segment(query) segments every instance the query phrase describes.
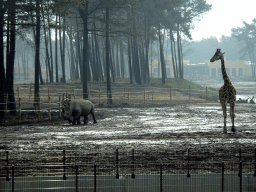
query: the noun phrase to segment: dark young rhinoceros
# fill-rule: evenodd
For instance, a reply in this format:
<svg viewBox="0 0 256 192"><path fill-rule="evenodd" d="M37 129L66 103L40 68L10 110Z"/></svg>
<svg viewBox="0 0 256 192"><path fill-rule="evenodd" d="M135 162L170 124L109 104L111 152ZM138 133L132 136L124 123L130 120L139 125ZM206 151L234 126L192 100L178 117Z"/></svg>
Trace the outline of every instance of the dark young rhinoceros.
<svg viewBox="0 0 256 192"><path fill-rule="evenodd" d="M65 120L69 120L70 123L75 124L81 124L80 120L80 116L84 116L84 124L87 124L88 122L88 115L91 113L95 124L97 122L95 118L95 111L94 106L92 102L88 100L79 99L69 100L71 99L67 99L63 101L62 111L62 115ZM73 117L73 121L72 121L72 117Z"/></svg>

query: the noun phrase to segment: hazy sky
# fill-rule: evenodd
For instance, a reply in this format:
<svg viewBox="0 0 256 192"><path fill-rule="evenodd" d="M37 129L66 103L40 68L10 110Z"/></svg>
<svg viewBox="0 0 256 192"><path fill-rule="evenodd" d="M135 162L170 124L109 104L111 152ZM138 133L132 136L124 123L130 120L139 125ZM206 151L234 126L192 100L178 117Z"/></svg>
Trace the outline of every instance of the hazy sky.
<svg viewBox="0 0 256 192"><path fill-rule="evenodd" d="M219 38L223 35L227 36L231 36L231 28L242 27L242 20L247 21L245 22L251 23L253 18L256 18L256 10L255 12L256 4L256 0L206 0L208 4L212 4L212 9L206 14L204 14L202 20L195 24L195 28L192 32L192 36L193 40L201 40L202 38L206 38L212 36Z"/></svg>

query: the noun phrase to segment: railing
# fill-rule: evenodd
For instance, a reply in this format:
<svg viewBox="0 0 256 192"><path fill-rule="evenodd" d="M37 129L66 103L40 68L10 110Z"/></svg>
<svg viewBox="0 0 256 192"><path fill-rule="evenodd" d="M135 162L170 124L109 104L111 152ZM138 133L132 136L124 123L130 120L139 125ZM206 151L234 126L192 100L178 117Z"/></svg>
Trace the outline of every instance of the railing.
<svg viewBox="0 0 256 192"><path fill-rule="evenodd" d="M63 166L72 164L102 164L106 163L113 164L142 164L144 163L146 167L148 163L151 164L172 163L177 161L181 164L188 164L192 162L203 163L205 164L213 162L224 162L228 166L232 166L232 162L256 162L256 148L246 148L242 150L241 148L237 149L224 150L220 148L216 148L215 150L209 149L198 149L195 148L186 150L182 149L173 149L161 151L161 150L150 151L146 150L139 150L133 149L130 151L123 149L117 149L111 152L97 151L91 151L89 148L88 151L60 150L41 150L37 151L33 150L29 151L8 151L0 150L0 166L19 165L28 166L45 164L43 165L63 165ZM191 167L184 167L188 173ZM208 169L207 167L204 167L204 171ZM256 173L256 166L255 168L255 175ZM203 168L202 164L200 168Z"/></svg>
<svg viewBox="0 0 256 192"><path fill-rule="evenodd" d="M133 149L129 151L115 149L112 154L84 153L77 151L41 151L37 152L33 151L0 151L0 191L101 191L145 191L149 192L162 191L256 191L256 148L250 148L246 149L230 149L228 153L224 153L211 151L210 149L197 149L161 151L137 151Z"/></svg>
<svg viewBox="0 0 256 192"><path fill-rule="evenodd" d="M256 191L256 178L253 173L254 169L254 163L243 162L235 163L230 167L226 167L224 163L215 162L207 163L208 170L201 170L202 163L189 162L189 165L196 168L190 170L189 176L184 168L186 165L178 163L172 164L173 163L151 164L147 165L143 164L87 164L65 165L66 166L57 165L16 166L0 166L0 191L48 191L104 191L111 192L134 191L138 192L143 191L151 192L176 191L193 191L197 192L204 191ZM242 168L245 166L249 168L246 171Z"/></svg>

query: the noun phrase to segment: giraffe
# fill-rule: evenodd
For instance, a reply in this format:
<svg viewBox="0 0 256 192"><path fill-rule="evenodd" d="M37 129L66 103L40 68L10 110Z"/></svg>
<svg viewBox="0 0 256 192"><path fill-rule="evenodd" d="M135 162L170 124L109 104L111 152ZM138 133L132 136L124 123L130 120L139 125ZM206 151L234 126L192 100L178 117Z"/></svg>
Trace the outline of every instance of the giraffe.
<svg viewBox="0 0 256 192"><path fill-rule="evenodd" d="M232 127L231 131L235 133L234 120L235 117L234 110L236 99L236 90L233 86L227 74L225 67L224 60L224 56L223 56L225 52L222 53L218 48L216 52L214 55L210 60L210 62L215 62L213 61L221 60L221 64L222 76L224 81L224 85L219 89L219 97L220 103L222 107L224 119L224 125L223 132L226 133L227 133L226 122L227 115L226 108L226 104L229 103L230 103L230 114L232 123Z"/></svg>

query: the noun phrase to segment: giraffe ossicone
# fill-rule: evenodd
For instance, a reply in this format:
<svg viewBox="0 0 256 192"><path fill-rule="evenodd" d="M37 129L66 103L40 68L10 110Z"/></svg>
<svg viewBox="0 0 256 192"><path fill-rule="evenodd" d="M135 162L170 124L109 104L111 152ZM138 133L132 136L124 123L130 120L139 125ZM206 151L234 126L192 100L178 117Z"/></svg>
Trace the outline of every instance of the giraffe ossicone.
<svg viewBox="0 0 256 192"><path fill-rule="evenodd" d="M222 53L220 50L222 49L217 49L217 50L214 55L210 60L210 62L215 62L213 61L221 60L221 66L222 76L224 81L224 85L219 89L219 97L220 103L222 107L224 119L224 125L223 132L226 133L227 133L226 122L227 115L227 111L226 106L228 102L230 105L230 117L231 115L232 126L231 131L235 133L234 120L235 117L234 110L236 99L236 90L232 84L227 74L224 61L224 56L223 56L225 52Z"/></svg>

